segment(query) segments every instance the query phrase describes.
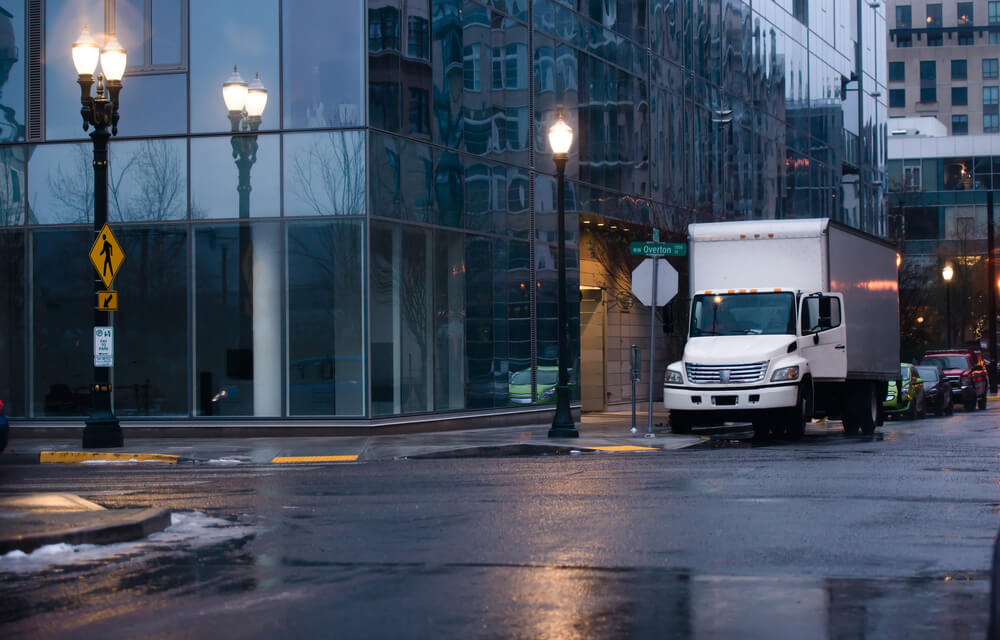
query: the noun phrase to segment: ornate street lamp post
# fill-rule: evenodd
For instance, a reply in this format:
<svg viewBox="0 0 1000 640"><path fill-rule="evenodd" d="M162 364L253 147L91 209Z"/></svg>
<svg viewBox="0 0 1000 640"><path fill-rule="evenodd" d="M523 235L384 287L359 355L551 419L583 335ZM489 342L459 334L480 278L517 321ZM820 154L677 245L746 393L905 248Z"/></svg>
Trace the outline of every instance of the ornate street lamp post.
<svg viewBox="0 0 1000 640"><path fill-rule="evenodd" d="M232 134L232 154L238 168L239 218L249 218L250 171L255 162L258 148L257 135L267 100L267 92L257 75L249 85L242 79L235 65L233 74L223 85L223 98L228 111Z"/></svg>
<svg viewBox="0 0 1000 640"><path fill-rule="evenodd" d="M102 50L84 25L82 33L72 47L72 56L81 90L81 113L84 131L94 128L90 135L93 142L94 190L94 234L96 239L107 222L108 156L108 139L117 132L119 97L122 87L122 79L126 66L126 52L115 36L111 34ZM82 440L83 448L118 447L124 445L120 423L113 412L111 398L110 366L97 366L95 359L91 414L85 424ZM95 327L109 326L109 311L95 307L94 318ZM90 96L99 59L103 73L96 76L96 96ZM95 280L95 297L102 289L102 282L99 278Z"/></svg>
<svg viewBox="0 0 1000 640"><path fill-rule="evenodd" d="M952 338L951 307L950 283L954 275L954 271L952 266L949 262L942 270L942 276L945 282L946 294L946 326L947 330L945 344L946 348L951 346Z"/></svg>
<svg viewBox="0 0 1000 640"><path fill-rule="evenodd" d="M564 201L565 181L565 168L568 158L568 153L573 141L573 131L560 115L558 119L549 130L548 135L553 154L553 160L557 170L558 272L558 376L556 396L556 409L548 436L552 438L562 438L579 437L570 409L567 366L569 337L566 292L565 221Z"/></svg>

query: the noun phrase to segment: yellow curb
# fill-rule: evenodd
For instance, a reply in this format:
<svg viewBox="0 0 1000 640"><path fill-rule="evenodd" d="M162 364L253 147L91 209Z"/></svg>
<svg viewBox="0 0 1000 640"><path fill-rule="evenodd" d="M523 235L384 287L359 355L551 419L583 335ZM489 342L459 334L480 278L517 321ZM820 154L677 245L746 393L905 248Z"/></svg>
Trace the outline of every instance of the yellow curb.
<svg viewBox="0 0 1000 640"><path fill-rule="evenodd" d="M616 452L639 451L658 451L658 448L637 446L633 445L616 445L614 446L596 446L580 447L582 448L605 451Z"/></svg>
<svg viewBox="0 0 1000 640"><path fill-rule="evenodd" d="M176 464L179 456L164 454L121 453L107 452L83 452L61 451L41 451L40 456L40 463L58 463L71 464L96 461L131 462L160 462L170 464Z"/></svg>
<svg viewBox="0 0 1000 640"><path fill-rule="evenodd" d="M294 463L332 462L349 462L358 460L358 455L353 455L312 456L284 457L276 457L271 460L271 463L281 464Z"/></svg>

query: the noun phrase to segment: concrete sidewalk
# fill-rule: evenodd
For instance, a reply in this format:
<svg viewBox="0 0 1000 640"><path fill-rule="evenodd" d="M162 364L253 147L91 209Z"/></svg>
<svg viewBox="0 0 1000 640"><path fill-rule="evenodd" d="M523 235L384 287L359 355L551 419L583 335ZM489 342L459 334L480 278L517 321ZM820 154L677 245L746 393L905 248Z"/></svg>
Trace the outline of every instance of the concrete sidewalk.
<svg viewBox="0 0 1000 640"><path fill-rule="evenodd" d="M655 451L682 448L703 442L703 437L671 434L666 426L666 414L654 415L654 437L646 437L649 423L645 414L637 415L637 434L631 434L631 411L611 411L585 414L578 426L580 437L573 439L550 439L547 435L549 424L408 434L362 436L310 436L226 438L174 438L170 437L142 438L130 437L126 426L124 447L117 449L82 449L79 439L18 439L16 431L12 431L8 449L0 457L0 464L79 463L245 464L336 463L386 460L402 458L498 456L568 453L572 450L600 452Z"/></svg>

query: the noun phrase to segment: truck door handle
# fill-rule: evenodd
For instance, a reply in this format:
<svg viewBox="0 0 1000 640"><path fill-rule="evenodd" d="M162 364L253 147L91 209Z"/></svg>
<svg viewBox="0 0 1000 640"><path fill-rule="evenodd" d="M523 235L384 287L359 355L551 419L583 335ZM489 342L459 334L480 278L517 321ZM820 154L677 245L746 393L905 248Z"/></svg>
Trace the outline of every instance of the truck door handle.
<svg viewBox="0 0 1000 640"><path fill-rule="evenodd" d="M843 350L847 347L843 344L840 344L835 346L835 349L839 350Z"/></svg>

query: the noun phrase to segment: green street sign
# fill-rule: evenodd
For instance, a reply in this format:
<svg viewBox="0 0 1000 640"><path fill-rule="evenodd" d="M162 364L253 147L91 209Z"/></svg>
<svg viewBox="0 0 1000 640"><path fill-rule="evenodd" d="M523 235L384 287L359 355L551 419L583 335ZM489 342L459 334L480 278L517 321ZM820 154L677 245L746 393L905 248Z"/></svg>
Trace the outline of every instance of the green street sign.
<svg viewBox="0 0 1000 640"><path fill-rule="evenodd" d="M648 257L686 256L686 243L636 242L630 242L630 255L640 255Z"/></svg>

